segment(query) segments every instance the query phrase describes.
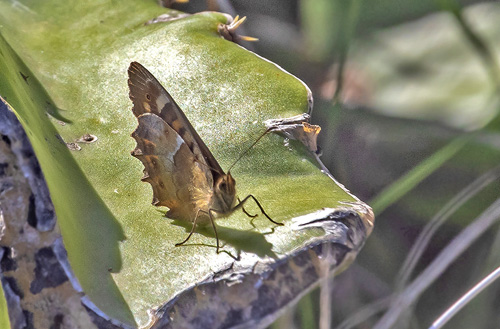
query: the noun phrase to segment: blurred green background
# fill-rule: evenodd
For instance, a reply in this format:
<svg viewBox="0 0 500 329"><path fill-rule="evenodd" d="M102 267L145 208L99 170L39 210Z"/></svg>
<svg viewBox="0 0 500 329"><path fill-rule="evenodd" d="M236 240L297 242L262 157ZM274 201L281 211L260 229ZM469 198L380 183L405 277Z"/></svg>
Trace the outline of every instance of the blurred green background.
<svg viewBox="0 0 500 329"><path fill-rule="evenodd" d="M385 0L375 1L308 0L298 1L239 0L235 1L192 1L187 4L175 4L174 8L191 13L206 10L217 10L249 17L241 34L256 37L261 41L244 45L280 65L307 83L313 91L315 102L312 122L321 125L320 144L323 151L322 159L337 179L355 194L374 208L376 215L375 230L355 262L346 272L334 278L328 308L320 304L320 289L305 297L274 324L271 328L318 328L328 309L332 328L372 328L386 309L352 326L342 323L368 305L394 293L403 263L416 239L425 226L444 206L486 172L492 179L475 193L465 191L466 201L458 203L422 253L412 278L426 268L443 248L460 232L476 220L499 197L500 187L497 166L500 160L499 87L500 3L494 2L440 0L408 1ZM393 328L426 328L473 284L500 264L498 224L491 227L466 249L423 293ZM497 282L472 302L450 322L446 328L497 328L499 324L499 285Z"/></svg>

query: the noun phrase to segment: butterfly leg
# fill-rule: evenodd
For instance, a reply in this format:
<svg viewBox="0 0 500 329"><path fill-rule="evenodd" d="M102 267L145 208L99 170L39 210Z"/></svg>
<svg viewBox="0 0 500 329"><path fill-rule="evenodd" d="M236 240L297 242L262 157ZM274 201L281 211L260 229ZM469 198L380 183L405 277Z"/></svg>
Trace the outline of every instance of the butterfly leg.
<svg viewBox="0 0 500 329"><path fill-rule="evenodd" d="M252 218L253 221L253 218L257 217L257 214L253 215L249 214L245 209L242 202L241 201L239 197L238 196L238 200L237 198L239 204L241 204L242 211L249 217Z"/></svg>
<svg viewBox="0 0 500 329"><path fill-rule="evenodd" d="M175 244L175 246L180 246L186 243L190 238L195 231L196 226L198 217L199 217L200 212L204 213L209 215L210 221L212 225L215 235L217 247L216 252L219 253L219 248L220 250L219 244L219 240L217 231L215 225L213 213L217 212L213 209L209 209L209 211L207 212L203 210L199 209L196 216L195 215L195 220L193 221L193 225L191 230L189 234L185 240L179 243Z"/></svg>
<svg viewBox="0 0 500 329"><path fill-rule="evenodd" d="M263 214L265 215L268 220L277 225L283 226L285 224L277 222L270 218L270 217L265 211L259 202L254 196L250 194L241 201L240 201L238 205L235 206L235 208L243 207L243 204L250 198L252 198L255 202Z"/></svg>
<svg viewBox="0 0 500 329"><path fill-rule="evenodd" d="M196 227L198 217L199 217L200 212L206 213L209 214L205 211L200 209L197 212L197 213L193 222L193 225L191 230L189 234L185 240L179 243L175 244L175 246L180 246L186 243L190 238L194 232Z"/></svg>
<svg viewBox="0 0 500 329"><path fill-rule="evenodd" d="M244 213L249 217L251 218L250 223L255 230L257 228L254 223L254 221L257 216L257 214L253 215L249 214L244 207L244 206L240 198L238 196L238 204L235 208L235 209L239 206L241 205L241 208Z"/></svg>
<svg viewBox="0 0 500 329"><path fill-rule="evenodd" d="M219 240L215 224L213 216L212 212L213 213L217 212L213 209L209 209L208 213L210 218L210 221L212 225L215 234L217 249L216 247L216 252L218 255L219 251Z"/></svg>

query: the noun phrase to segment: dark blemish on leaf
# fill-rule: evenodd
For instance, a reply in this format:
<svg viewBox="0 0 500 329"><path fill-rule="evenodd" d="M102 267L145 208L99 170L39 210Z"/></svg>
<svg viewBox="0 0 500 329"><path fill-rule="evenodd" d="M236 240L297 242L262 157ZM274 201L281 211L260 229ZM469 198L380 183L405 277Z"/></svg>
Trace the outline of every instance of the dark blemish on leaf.
<svg viewBox="0 0 500 329"><path fill-rule="evenodd" d="M94 135L90 134L86 133L88 134L84 134L83 136L76 140L76 142L81 143L92 143L96 141L97 141L98 138Z"/></svg>
<svg viewBox="0 0 500 329"><path fill-rule="evenodd" d="M30 85L29 84L28 80L29 76L25 75L20 71L19 72L20 74L26 83L26 84Z"/></svg>

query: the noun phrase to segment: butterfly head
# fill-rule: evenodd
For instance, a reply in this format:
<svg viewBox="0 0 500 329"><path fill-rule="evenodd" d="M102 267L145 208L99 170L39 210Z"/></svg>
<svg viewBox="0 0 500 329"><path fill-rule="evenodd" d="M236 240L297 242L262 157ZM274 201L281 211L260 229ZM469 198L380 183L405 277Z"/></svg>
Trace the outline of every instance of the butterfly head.
<svg viewBox="0 0 500 329"><path fill-rule="evenodd" d="M230 209L234 206L236 199L236 191L235 184L236 186L235 180L229 172L227 174L223 174L218 177L215 184L215 192L218 196L219 202L222 208Z"/></svg>

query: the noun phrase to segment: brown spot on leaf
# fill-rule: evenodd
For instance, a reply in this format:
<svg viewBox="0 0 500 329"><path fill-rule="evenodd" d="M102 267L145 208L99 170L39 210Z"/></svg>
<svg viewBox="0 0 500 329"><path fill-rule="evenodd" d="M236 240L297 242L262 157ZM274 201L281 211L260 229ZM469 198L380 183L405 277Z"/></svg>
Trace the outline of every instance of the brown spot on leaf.
<svg viewBox="0 0 500 329"><path fill-rule="evenodd" d="M94 135L90 134L86 133L88 134L85 134L76 141L76 142L81 143L92 143L96 141L97 141L98 138Z"/></svg>
<svg viewBox="0 0 500 329"><path fill-rule="evenodd" d="M69 149L73 151L77 151L81 150L81 147L76 143L66 143L66 145Z"/></svg>

